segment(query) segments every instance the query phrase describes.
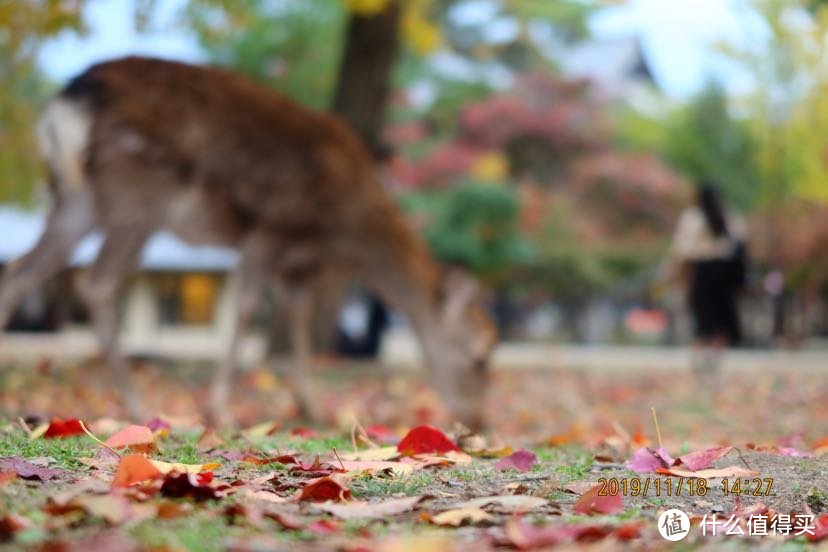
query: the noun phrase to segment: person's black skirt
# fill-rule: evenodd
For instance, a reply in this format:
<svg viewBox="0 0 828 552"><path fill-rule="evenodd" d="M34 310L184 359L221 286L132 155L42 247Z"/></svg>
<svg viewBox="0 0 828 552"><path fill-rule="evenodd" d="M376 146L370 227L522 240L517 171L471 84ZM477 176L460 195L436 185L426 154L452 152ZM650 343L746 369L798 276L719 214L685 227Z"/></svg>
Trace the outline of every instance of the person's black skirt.
<svg viewBox="0 0 828 552"><path fill-rule="evenodd" d="M739 287L733 283L732 264L727 260L709 260L696 262L692 265L689 301L693 317L696 337L701 339L726 338L730 344L737 344L741 339L741 329L737 303Z"/></svg>

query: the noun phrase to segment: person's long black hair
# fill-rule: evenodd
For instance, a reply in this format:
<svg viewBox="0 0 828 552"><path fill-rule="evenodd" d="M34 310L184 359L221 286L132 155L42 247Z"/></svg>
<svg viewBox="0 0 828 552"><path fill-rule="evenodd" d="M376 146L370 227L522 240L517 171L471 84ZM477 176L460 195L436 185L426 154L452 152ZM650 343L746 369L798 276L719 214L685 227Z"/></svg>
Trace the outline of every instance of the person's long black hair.
<svg viewBox="0 0 828 552"><path fill-rule="evenodd" d="M715 185L709 182L702 182L698 190L697 202L704 215L709 229L715 237L724 237L728 235L728 229L724 210L718 189Z"/></svg>

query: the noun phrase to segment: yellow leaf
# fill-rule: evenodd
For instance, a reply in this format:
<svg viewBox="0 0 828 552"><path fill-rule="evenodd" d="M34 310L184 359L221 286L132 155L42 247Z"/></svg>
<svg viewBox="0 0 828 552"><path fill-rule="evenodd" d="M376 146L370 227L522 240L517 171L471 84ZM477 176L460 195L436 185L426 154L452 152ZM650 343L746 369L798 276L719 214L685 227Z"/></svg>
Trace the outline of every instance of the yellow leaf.
<svg viewBox="0 0 828 552"><path fill-rule="evenodd" d="M491 522L494 518L488 513L477 507L468 507L449 510L428 518L430 522L437 525L450 526L457 527L465 523L471 524L475 524L483 522Z"/></svg>
<svg viewBox="0 0 828 552"><path fill-rule="evenodd" d="M384 11L390 3L390 0L345 0L346 9L358 15L368 17L376 15Z"/></svg>
<svg viewBox="0 0 828 552"><path fill-rule="evenodd" d="M356 461L383 461L392 460L397 458L401 455L395 446L387 446L348 453L339 455L343 460Z"/></svg>
<svg viewBox="0 0 828 552"><path fill-rule="evenodd" d="M217 468L222 465L217 463L195 464L173 463L156 460L150 460L154 467L159 470L163 475L175 471L185 473L196 474L204 471L208 471Z"/></svg>
<svg viewBox="0 0 828 552"><path fill-rule="evenodd" d="M32 441L39 438L43 436L48 429L50 425L47 421L47 423L40 424L40 425L36 427L29 433L28 438L31 442Z"/></svg>
<svg viewBox="0 0 828 552"><path fill-rule="evenodd" d="M244 435L250 438L255 437L264 437L270 435L279 429L279 425L277 422L267 421L269 422L264 422L251 427L243 431Z"/></svg>
<svg viewBox="0 0 828 552"><path fill-rule="evenodd" d="M496 182L504 180L508 174L509 170L508 158L499 152L492 152L480 156L473 164L471 168L471 172L474 177L481 180Z"/></svg>

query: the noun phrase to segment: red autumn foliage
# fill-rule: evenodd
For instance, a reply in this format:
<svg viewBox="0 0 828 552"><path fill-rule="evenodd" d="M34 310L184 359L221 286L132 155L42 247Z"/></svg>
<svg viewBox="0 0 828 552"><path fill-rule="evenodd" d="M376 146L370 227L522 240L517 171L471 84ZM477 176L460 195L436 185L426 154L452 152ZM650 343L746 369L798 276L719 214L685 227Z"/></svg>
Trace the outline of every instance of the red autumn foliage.
<svg viewBox="0 0 828 552"><path fill-rule="evenodd" d="M49 438L62 438L75 436L84 434L85 433L81 425L80 420L73 418L64 420L60 418L53 418L50 423L49 427L44 434L44 437Z"/></svg>
<svg viewBox="0 0 828 552"><path fill-rule="evenodd" d="M402 454L408 456L419 454L440 454L452 451L460 451L459 447L453 442L440 430L431 426L425 425L421 425L410 430L402 440L397 444L397 450Z"/></svg>
<svg viewBox="0 0 828 552"><path fill-rule="evenodd" d="M351 497L351 490L332 477L326 476L308 482L302 489L297 500L304 501L316 502L335 501L347 499Z"/></svg>
<svg viewBox="0 0 828 552"><path fill-rule="evenodd" d="M530 451L526 450L519 450L497 462L495 466L496 470L501 471L509 469L512 469L523 472L527 472L531 470L537 459L536 455Z"/></svg>
<svg viewBox="0 0 828 552"><path fill-rule="evenodd" d="M211 484L212 480L212 473L209 472L197 474L171 472L165 476L164 481L160 490L162 495L171 498L191 498L197 500L212 500L221 498L226 495L225 490L229 487L225 485L216 486Z"/></svg>
<svg viewBox="0 0 828 552"><path fill-rule="evenodd" d="M600 484L593 487L581 496L574 506L574 512L582 515L605 514L614 514L622 512L624 508L621 494L612 495L608 494L604 495L600 495L601 490L607 488Z"/></svg>

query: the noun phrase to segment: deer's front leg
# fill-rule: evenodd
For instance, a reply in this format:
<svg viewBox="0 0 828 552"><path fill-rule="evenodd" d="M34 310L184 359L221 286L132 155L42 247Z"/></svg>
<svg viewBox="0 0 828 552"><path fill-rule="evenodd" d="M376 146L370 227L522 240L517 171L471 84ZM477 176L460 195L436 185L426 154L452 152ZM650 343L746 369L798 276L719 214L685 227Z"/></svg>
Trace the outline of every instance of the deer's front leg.
<svg viewBox="0 0 828 552"><path fill-rule="evenodd" d="M251 323L273 273L273 267L271 261L272 243L263 237L254 236L245 241L240 250L240 259L232 277L231 283L235 288L233 294L237 299L235 320L230 343L224 357L218 366L212 384L207 421L212 425L223 427L232 424L233 418L229 409L229 404L233 375L237 369L238 360L243 340L249 330Z"/></svg>
<svg viewBox="0 0 828 552"><path fill-rule="evenodd" d="M95 331L107 365L114 370L117 386L122 397L129 416L135 421L141 421L145 414L138 396L130 381L128 364L121 351L118 342L118 330L119 326L116 305L117 294L126 278L138 267L141 250L148 236L148 232L143 231L110 229L107 233L104 243L95 262L79 281L79 291L89 310Z"/></svg>
<svg viewBox="0 0 828 552"><path fill-rule="evenodd" d="M292 358L285 375L291 388L295 394L300 416L309 421L318 421L318 411L314 406L312 385L310 377L312 368L312 327L313 299L310 289L306 286L290 288L288 300L289 316L289 329Z"/></svg>

